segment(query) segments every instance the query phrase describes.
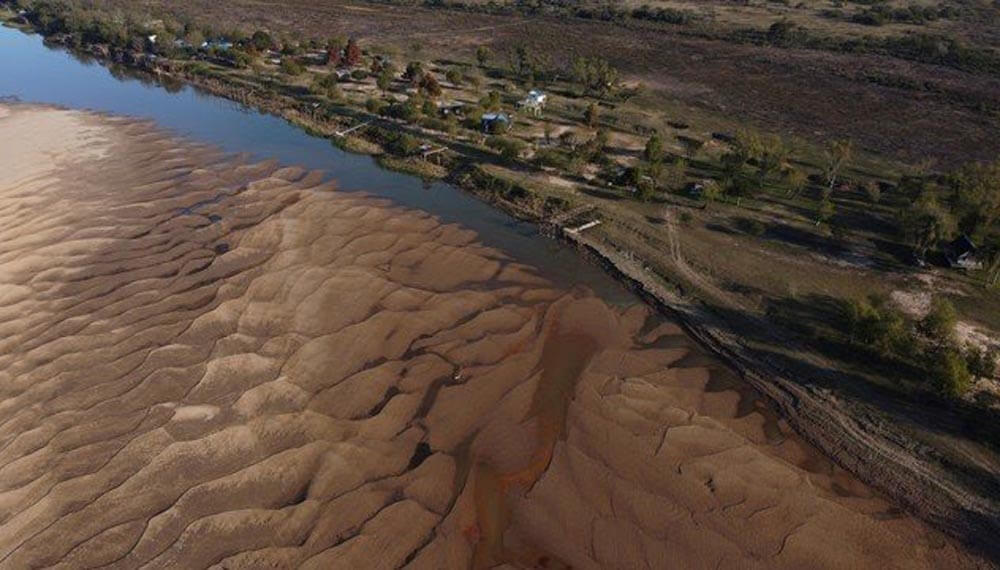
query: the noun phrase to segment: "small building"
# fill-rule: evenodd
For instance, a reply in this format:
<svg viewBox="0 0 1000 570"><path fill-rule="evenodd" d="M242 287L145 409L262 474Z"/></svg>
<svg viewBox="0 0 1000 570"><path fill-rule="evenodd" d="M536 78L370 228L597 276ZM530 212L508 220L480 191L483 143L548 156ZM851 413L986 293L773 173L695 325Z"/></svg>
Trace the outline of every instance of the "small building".
<svg viewBox="0 0 1000 570"><path fill-rule="evenodd" d="M203 49L216 49L220 51L227 51L233 48L233 43L222 39L211 39L203 42L200 46Z"/></svg>
<svg viewBox="0 0 1000 570"><path fill-rule="evenodd" d="M481 124L483 131L487 133L492 133L505 131L509 129L511 125L511 120L509 115L502 112L496 113L487 113L481 116Z"/></svg>
<svg viewBox="0 0 1000 570"><path fill-rule="evenodd" d="M963 235L944 247L944 251L945 257L951 267L955 268L968 270L973 269L979 269L983 266L976 254L977 248L974 243L968 235Z"/></svg>
<svg viewBox="0 0 1000 570"><path fill-rule="evenodd" d="M453 116L460 117L464 114L465 104L459 101L450 100L438 103L437 107L441 115L446 116Z"/></svg>
<svg viewBox="0 0 1000 570"><path fill-rule="evenodd" d="M543 92L536 89L532 89L525 98L518 102L518 108L531 114L536 117L540 115L544 107L547 100L547 95Z"/></svg>

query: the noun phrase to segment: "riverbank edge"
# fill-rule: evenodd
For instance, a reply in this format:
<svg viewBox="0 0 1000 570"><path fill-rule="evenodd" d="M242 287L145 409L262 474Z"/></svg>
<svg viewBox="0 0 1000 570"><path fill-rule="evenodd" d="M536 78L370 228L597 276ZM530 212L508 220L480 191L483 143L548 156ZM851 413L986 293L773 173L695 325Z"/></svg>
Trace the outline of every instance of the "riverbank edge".
<svg viewBox="0 0 1000 570"><path fill-rule="evenodd" d="M776 406L794 430L838 464L909 511L970 546L973 550L994 560L1000 560L1000 545L990 544L1000 530L1000 509L995 498L973 493L941 467L909 452L898 443L903 435L876 417L855 414L831 394L807 388L759 357L729 329L725 320L698 299L697 291L682 295L675 292L666 278L647 269L645 264L625 251L557 228L551 228L556 238L574 246L585 256L657 310L672 316L694 340L723 360L745 380ZM241 97L218 82L184 73L173 73L160 70L155 75L179 81L261 112L279 117L315 136L331 137L330 127L309 119L301 110L264 99ZM520 220L544 225L546 218L537 208L525 207L478 182L488 174L471 161L460 161L457 166L448 170L443 179ZM95 57L104 62L115 63L140 72L149 73L149 69L90 50L77 50L59 43L68 50ZM404 128L384 119L378 122L380 128ZM405 169L392 168L411 175L419 175ZM468 176L476 168L480 176ZM339 145L346 152L354 151Z"/></svg>

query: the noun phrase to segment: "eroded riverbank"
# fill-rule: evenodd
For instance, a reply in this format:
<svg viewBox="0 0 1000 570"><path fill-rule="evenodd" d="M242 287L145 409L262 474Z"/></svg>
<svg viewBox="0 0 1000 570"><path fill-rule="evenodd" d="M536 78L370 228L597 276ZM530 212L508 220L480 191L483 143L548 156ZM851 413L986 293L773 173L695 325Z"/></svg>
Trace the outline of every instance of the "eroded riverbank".
<svg viewBox="0 0 1000 570"><path fill-rule="evenodd" d="M0 566L5 567L292 567L557 567L843 567L954 568L978 565L942 534L903 514L806 445L762 406L734 389L732 374L706 355L678 328L643 307L616 308L582 287L568 291L463 227L368 196L339 192L317 172L245 161L165 136L148 124L70 111L13 105L0 117L0 140L23 141L3 154L0 176L0 301L0 514Z"/></svg>

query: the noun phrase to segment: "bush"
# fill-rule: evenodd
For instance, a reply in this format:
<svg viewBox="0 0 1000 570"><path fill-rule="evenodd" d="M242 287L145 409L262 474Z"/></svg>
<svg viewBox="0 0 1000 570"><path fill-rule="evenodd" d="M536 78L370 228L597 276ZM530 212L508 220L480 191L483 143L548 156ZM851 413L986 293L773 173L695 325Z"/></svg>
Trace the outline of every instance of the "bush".
<svg viewBox="0 0 1000 570"><path fill-rule="evenodd" d="M365 80L368 76L368 72L362 69L356 69L351 72L351 78L357 81L361 81Z"/></svg>
<svg viewBox="0 0 1000 570"><path fill-rule="evenodd" d="M384 100L373 97L366 99L365 107L370 113L382 115L388 107L388 103Z"/></svg>
<svg viewBox="0 0 1000 570"><path fill-rule="evenodd" d="M298 76L305 72L304 66L292 58L283 58L281 61L280 68L283 73L292 76Z"/></svg>
<svg viewBox="0 0 1000 570"><path fill-rule="evenodd" d="M401 119L408 122L412 122L416 120L421 116L423 99L418 97L411 97L404 102L399 102L393 103L389 109L389 115L393 117Z"/></svg>
<svg viewBox="0 0 1000 570"><path fill-rule="evenodd" d="M972 376L961 353L955 349L950 348L932 352L929 369L932 381L939 392L948 397L960 397L968 390L972 382Z"/></svg>
<svg viewBox="0 0 1000 570"><path fill-rule="evenodd" d="M965 356L968 370L973 377L980 378L992 378L996 375L997 365L996 363L997 357L996 351L983 349L973 346L969 346L966 351Z"/></svg>
<svg viewBox="0 0 1000 570"><path fill-rule="evenodd" d="M453 85L460 86L462 82L463 78L462 74L456 69L449 69L446 73L446 80Z"/></svg>
<svg viewBox="0 0 1000 570"><path fill-rule="evenodd" d="M938 298L932 302L930 311L920 322L919 327L921 332L933 342L940 345L950 343L954 338L954 333L957 322L957 313L952 303L945 299Z"/></svg>
<svg viewBox="0 0 1000 570"><path fill-rule="evenodd" d="M499 151L501 155L505 160L512 161L518 159L525 145L521 140L512 138L495 136L487 140L487 146Z"/></svg>
<svg viewBox="0 0 1000 570"><path fill-rule="evenodd" d="M270 35L266 32L259 30L254 32L249 41L249 45L254 49L258 51L264 51L270 49L275 45Z"/></svg>
<svg viewBox="0 0 1000 570"><path fill-rule="evenodd" d="M402 133L397 136L389 143L388 147L391 152L403 156L407 156L417 152L421 144L419 140L415 137L406 133Z"/></svg>
<svg viewBox="0 0 1000 570"><path fill-rule="evenodd" d="M901 311L891 306L883 297L873 296L865 300L853 300L848 303L846 309L846 319L851 340L858 345L871 349L884 357L892 355L906 355L914 343L909 325Z"/></svg>
<svg viewBox="0 0 1000 570"><path fill-rule="evenodd" d="M571 160L569 156L564 152L556 149L547 148L538 151L534 157L534 162L540 166L544 166L556 168L563 170L568 170L570 166Z"/></svg>
<svg viewBox="0 0 1000 570"><path fill-rule="evenodd" d="M868 201L874 204L880 202L881 198L881 188L877 182L871 181L862 184L861 188L868 200Z"/></svg>

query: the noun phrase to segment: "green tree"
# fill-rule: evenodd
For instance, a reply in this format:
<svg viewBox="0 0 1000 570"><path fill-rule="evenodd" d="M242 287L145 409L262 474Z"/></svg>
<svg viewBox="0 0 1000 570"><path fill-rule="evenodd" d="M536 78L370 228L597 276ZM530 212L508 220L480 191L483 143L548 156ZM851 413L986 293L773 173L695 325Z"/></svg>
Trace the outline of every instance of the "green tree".
<svg viewBox="0 0 1000 570"><path fill-rule="evenodd" d="M903 232L905 237L917 255L923 257L929 248L941 241L949 238L955 231L955 219L939 204L932 192L925 192L916 202L901 209L898 216L898 223Z"/></svg>
<svg viewBox="0 0 1000 570"><path fill-rule="evenodd" d="M675 190L681 187L687 178L687 161L681 158L677 158L666 166L660 176L657 177L662 183L665 188L669 190Z"/></svg>
<svg viewBox="0 0 1000 570"><path fill-rule="evenodd" d="M305 72L305 68L292 57L286 57L281 60L280 68L283 73L292 76L300 75Z"/></svg>
<svg viewBox="0 0 1000 570"><path fill-rule="evenodd" d="M499 92L492 89L480 103L486 110L493 111L498 111L501 107L501 96Z"/></svg>
<svg viewBox="0 0 1000 570"><path fill-rule="evenodd" d="M987 233L1000 217L1000 158L992 163L977 163L966 165L951 175L950 179L958 224L962 232L981 238Z"/></svg>
<svg viewBox="0 0 1000 570"><path fill-rule="evenodd" d="M447 81L452 84L459 87L462 83L462 74L456 69L452 68L447 71L445 76Z"/></svg>
<svg viewBox="0 0 1000 570"><path fill-rule="evenodd" d="M250 39L249 43L255 51L262 52L274 48L274 42L270 35L266 32L261 30L257 30L253 34Z"/></svg>
<svg viewBox="0 0 1000 570"><path fill-rule="evenodd" d="M335 73L331 73L319 77L314 80L309 89L314 93L321 95L325 95L333 99L338 99L341 94L337 85L338 81L338 77Z"/></svg>
<svg viewBox="0 0 1000 570"><path fill-rule="evenodd" d="M476 50L476 59L480 67L486 67L486 66L492 55L492 54L489 48L483 45L479 45Z"/></svg>
<svg viewBox="0 0 1000 570"><path fill-rule="evenodd" d="M722 195L722 189L716 181L712 180L707 180L702 183L702 190L701 195L706 202L713 202L719 200Z"/></svg>
<svg viewBox="0 0 1000 570"><path fill-rule="evenodd" d="M776 135L773 135L760 138L760 149L757 157L758 175L758 186L761 191L764 187L768 178L775 173L779 172L787 159L789 151L783 140Z"/></svg>
<svg viewBox="0 0 1000 570"><path fill-rule="evenodd" d="M824 175L827 185L828 190L832 191L836 185L839 176L843 168L850 159L853 153L853 145L851 141L845 140L835 140L830 143L824 154Z"/></svg>
<svg viewBox="0 0 1000 570"><path fill-rule="evenodd" d="M614 90L618 82L618 71L605 60L601 58L592 58L578 57L573 62L573 77L576 82L583 87L585 91L599 95L604 96Z"/></svg>
<svg viewBox="0 0 1000 570"><path fill-rule="evenodd" d="M591 127L591 128L595 127L599 119L599 109L595 103L591 102L588 106L585 111L584 117L587 125Z"/></svg>
<svg viewBox="0 0 1000 570"><path fill-rule="evenodd" d="M955 329L958 319L957 311L951 302L946 299L938 298L933 300L929 311L921 320L919 324L920 331L934 344L940 346L952 344L955 338Z"/></svg>
<svg viewBox="0 0 1000 570"><path fill-rule="evenodd" d="M965 394L972 385L972 375L968 368L967 361L957 349L950 347L945 349L929 352L930 362L929 371L937 389L945 396L957 398Z"/></svg>
<svg viewBox="0 0 1000 570"><path fill-rule="evenodd" d="M912 336L908 322L902 313L890 304L886 298L875 294L864 300L852 300L847 304L846 317L851 341L863 347L872 349L883 357L905 352L906 347L912 345Z"/></svg>
<svg viewBox="0 0 1000 570"><path fill-rule="evenodd" d="M422 62L418 61L412 61L408 63L402 77L411 83L418 84L424 75L424 70Z"/></svg>
<svg viewBox="0 0 1000 570"><path fill-rule="evenodd" d="M989 242L979 249L979 256L982 261L985 281L987 286L994 287L1000 282L1000 239L995 239Z"/></svg>
<svg viewBox="0 0 1000 570"><path fill-rule="evenodd" d="M997 370L997 355L996 351L969 345L966 350L965 355L967 367L971 375L976 378L993 378Z"/></svg>
<svg viewBox="0 0 1000 570"><path fill-rule="evenodd" d="M202 44L205 40L204 36L201 31L195 28L191 28L187 33L185 37L185 41L190 45L195 48L200 48Z"/></svg>
<svg viewBox="0 0 1000 570"><path fill-rule="evenodd" d="M644 150L643 156L645 160L651 163L658 162L662 160L664 156L664 142L659 132L654 132L647 141Z"/></svg>
<svg viewBox="0 0 1000 570"><path fill-rule="evenodd" d="M835 213L835 206L829 197L825 197L817 203L815 211L816 219L816 226L830 221Z"/></svg>
<svg viewBox="0 0 1000 570"><path fill-rule="evenodd" d="M802 170L792 167L788 167L784 173L784 183L787 190L787 195L791 197L798 197L808 184L808 176Z"/></svg>
<svg viewBox="0 0 1000 570"><path fill-rule="evenodd" d="M523 142L518 139L507 137L493 136L487 141L487 145L492 148L499 151L502 157L508 161L513 161L519 158L525 146Z"/></svg>
<svg viewBox="0 0 1000 570"><path fill-rule="evenodd" d="M376 78L376 85L383 93L387 92L391 86L394 78L394 73L388 66L384 66L383 68Z"/></svg>

